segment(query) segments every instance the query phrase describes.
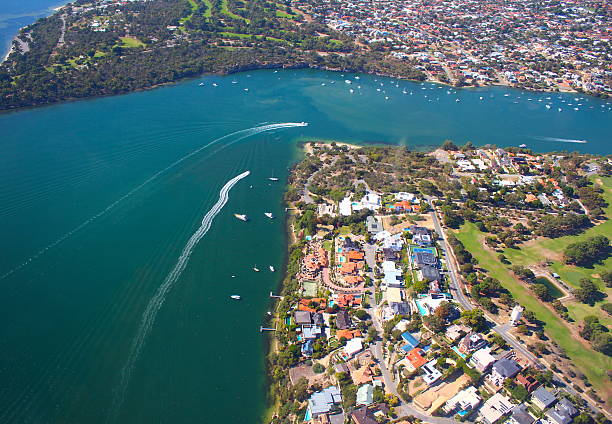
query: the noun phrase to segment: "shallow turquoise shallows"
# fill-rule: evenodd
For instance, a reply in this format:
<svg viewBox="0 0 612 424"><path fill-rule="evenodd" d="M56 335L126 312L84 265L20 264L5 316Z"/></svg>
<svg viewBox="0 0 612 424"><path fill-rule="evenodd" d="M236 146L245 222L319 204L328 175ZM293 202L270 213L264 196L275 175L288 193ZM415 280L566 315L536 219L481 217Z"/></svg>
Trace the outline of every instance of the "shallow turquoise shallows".
<svg viewBox="0 0 612 424"><path fill-rule="evenodd" d="M224 77L207 77L173 86L122 96L83 101L0 115L0 405L0 423L258 423L265 406L264 337L258 332L270 307L269 292L277 288L284 255L283 206L281 201L289 165L299 158L296 140L313 138L386 143L423 147L448 139L515 146L524 143L539 151L568 149L609 154L612 122L609 103L581 96L523 92L502 88L455 91L446 87L349 74L291 70L253 72ZM226 198L218 193L227 182L247 170L251 173L230 187ZM265 125L305 121L310 125L275 129ZM233 213L249 215L247 223L234 218ZM278 218L271 220L263 214L270 211ZM243 297L238 301L229 299L234 293Z"/></svg>

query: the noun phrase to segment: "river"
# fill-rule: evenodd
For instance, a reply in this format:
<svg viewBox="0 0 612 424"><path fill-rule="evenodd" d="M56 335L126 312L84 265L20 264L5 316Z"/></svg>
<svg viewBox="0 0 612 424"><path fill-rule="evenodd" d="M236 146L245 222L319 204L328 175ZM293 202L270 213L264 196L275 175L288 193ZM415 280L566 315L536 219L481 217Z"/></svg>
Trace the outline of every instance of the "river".
<svg viewBox="0 0 612 424"><path fill-rule="evenodd" d="M528 93L504 88L452 90L442 86L407 82L369 76L304 70L246 72L226 77L210 76L158 89L121 96L74 102L0 115L0 353L0 422L7 423L127 423L258 422L265 407L264 338L259 332L270 306L268 294L278 286L285 247L282 195L289 166L300 156L296 140L313 138L398 144L422 149L448 139L503 146L525 144L538 151L569 149L602 154L612 153L609 136L612 132L611 103L575 94ZM265 125L305 121L310 125L271 127ZM246 223L233 218L234 212L247 214L252 219ZM223 186L247 170L251 173L235 180L219 195ZM263 215L268 210L278 217L272 221ZM229 299L232 293L242 295L240 302Z"/></svg>

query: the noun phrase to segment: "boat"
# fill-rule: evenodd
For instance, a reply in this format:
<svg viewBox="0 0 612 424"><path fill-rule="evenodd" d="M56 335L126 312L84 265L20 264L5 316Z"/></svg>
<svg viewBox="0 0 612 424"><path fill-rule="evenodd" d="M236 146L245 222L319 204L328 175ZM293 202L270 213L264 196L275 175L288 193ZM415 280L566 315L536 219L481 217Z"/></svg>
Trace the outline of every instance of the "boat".
<svg viewBox="0 0 612 424"><path fill-rule="evenodd" d="M551 106L547 104L544 106L548 109L552 108L551 107Z"/></svg>
<svg viewBox="0 0 612 424"><path fill-rule="evenodd" d="M219 85L215 83L212 84L213 87L217 87Z"/></svg>
<svg viewBox="0 0 612 424"><path fill-rule="evenodd" d="M275 177L269 177L268 179L271 181L279 181L279 179Z"/></svg>
<svg viewBox="0 0 612 424"><path fill-rule="evenodd" d="M346 81L345 79L345 83L348 84L352 84L352 81L347 79Z"/></svg>
<svg viewBox="0 0 612 424"><path fill-rule="evenodd" d="M235 80L234 81L233 79L232 84L236 84L239 82Z"/></svg>
<svg viewBox="0 0 612 424"><path fill-rule="evenodd" d="M349 89L350 94L351 93L354 93L354 90L353 89Z"/></svg>
<svg viewBox="0 0 612 424"><path fill-rule="evenodd" d="M267 314L270 316L272 316L272 313L269 311L267 311Z"/></svg>
<svg viewBox="0 0 612 424"><path fill-rule="evenodd" d="M483 100L483 97L481 96L478 98L481 100Z"/></svg>
<svg viewBox="0 0 612 424"><path fill-rule="evenodd" d="M525 148L528 146L525 144L520 144L519 147L521 148Z"/></svg>
<svg viewBox="0 0 612 424"><path fill-rule="evenodd" d="M271 272L275 272L275 271L274 267L270 265L269 268Z"/></svg>
<svg viewBox="0 0 612 424"><path fill-rule="evenodd" d="M269 218L272 219L274 218L274 215L270 212L265 212L264 215Z"/></svg>
<svg viewBox="0 0 612 424"><path fill-rule="evenodd" d="M204 86L206 84L202 83L197 84L200 86Z"/></svg>
<svg viewBox="0 0 612 424"><path fill-rule="evenodd" d="M509 97L509 94L504 94L504 97Z"/></svg>
<svg viewBox="0 0 612 424"><path fill-rule="evenodd" d="M260 270L256 267L258 266L254 266L253 269L255 272L260 272Z"/></svg>
<svg viewBox="0 0 612 424"><path fill-rule="evenodd" d="M247 88L245 88L244 91L247 92L250 90Z"/></svg>
<svg viewBox="0 0 612 424"><path fill-rule="evenodd" d="M238 219L246 222L247 220L248 222L248 218L247 215L241 214L234 214L234 216Z"/></svg>
<svg viewBox="0 0 612 424"><path fill-rule="evenodd" d="M455 101L458 102L460 102L460 99L457 98Z"/></svg>
<svg viewBox="0 0 612 424"><path fill-rule="evenodd" d="M231 295L230 298L236 300L240 300L241 298L241 296L239 295Z"/></svg>

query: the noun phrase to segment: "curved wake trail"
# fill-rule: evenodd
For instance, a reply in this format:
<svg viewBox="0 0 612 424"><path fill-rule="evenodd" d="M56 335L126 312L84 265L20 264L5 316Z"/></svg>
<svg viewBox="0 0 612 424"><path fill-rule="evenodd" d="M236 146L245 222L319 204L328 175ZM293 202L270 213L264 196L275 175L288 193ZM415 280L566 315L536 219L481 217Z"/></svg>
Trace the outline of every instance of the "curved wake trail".
<svg viewBox="0 0 612 424"><path fill-rule="evenodd" d="M237 131L216 139L180 158L166 167L154 174L142 183L128 192L99 212L76 227L37 252L19 265L0 276L0 281L3 280L32 262L88 225L104 215L126 199L130 197L163 174L210 146L223 140L235 136L240 137L232 142L234 143L247 137L264 132L287 128L307 126L308 124L303 121L298 123L286 123L272 124L255 127Z"/></svg>
<svg viewBox="0 0 612 424"><path fill-rule="evenodd" d="M251 171L246 171L230 180L220 189L219 199L203 218L200 226L187 242L174 267L167 276L147 305L142 317L141 323L131 347L126 364L122 370L120 384L115 394L110 412L109 422L114 422L124 399L133 369L148 335L155 320L157 314L164 302L167 294L183 272L196 245L209 230L214 219L220 212L227 202L231 188L242 179L249 175Z"/></svg>

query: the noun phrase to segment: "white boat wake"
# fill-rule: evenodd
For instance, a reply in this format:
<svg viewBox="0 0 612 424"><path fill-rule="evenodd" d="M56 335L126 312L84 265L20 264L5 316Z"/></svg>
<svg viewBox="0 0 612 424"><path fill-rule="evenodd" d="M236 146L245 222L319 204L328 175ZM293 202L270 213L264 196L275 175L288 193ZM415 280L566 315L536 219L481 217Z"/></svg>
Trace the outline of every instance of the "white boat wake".
<svg viewBox="0 0 612 424"><path fill-rule="evenodd" d="M168 293L184 271L194 248L202 238L209 230L214 219L221 211L229 199L229 191L242 179L248 176L250 172L246 171L228 181L220 190L219 199L203 218L200 226L190 238L184 247L174 267L167 276L147 305L144 312L135 338L132 343L126 364L121 372L120 383L114 395L112 406L110 410L109 422L114 422L124 399L133 369L155 320L156 316L163 304Z"/></svg>
<svg viewBox="0 0 612 424"><path fill-rule="evenodd" d="M0 276L0 281L4 279L21 269L73 235L78 232L91 223L104 215L125 200L162 175L176 166L214 144L231 137L238 136L238 138L232 142L232 144L250 136L264 132L287 128L308 126L308 123L302 122L297 123L286 123L270 124L237 131L216 139L184 156L154 174L142 183L128 192L99 212L76 227L37 252L33 255L17 266Z"/></svg>
<svg viewBox="0 0 612 424"><path fill-rule="evenodd" d="M562 138L548 137L541 137L535 136L534 139L545 141L552 141L568 143L576 143L583 144L587 143L587 140L566 139Z"/></svg>

